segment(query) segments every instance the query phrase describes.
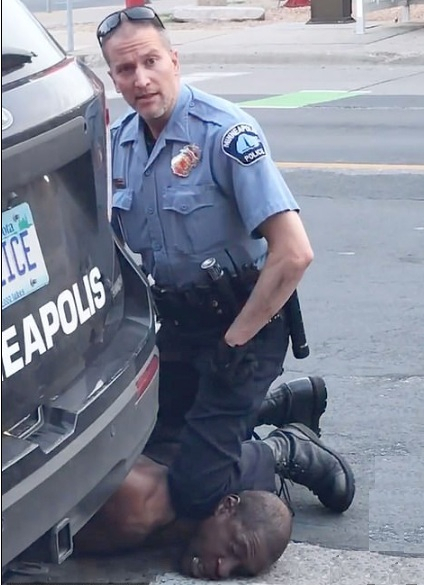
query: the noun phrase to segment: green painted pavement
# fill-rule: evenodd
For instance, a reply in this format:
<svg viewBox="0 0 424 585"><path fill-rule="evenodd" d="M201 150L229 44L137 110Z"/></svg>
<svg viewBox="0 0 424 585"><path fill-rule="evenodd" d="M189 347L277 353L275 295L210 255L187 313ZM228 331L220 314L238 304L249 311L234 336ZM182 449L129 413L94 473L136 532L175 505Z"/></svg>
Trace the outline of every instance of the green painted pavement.
<svg viewBox="0 0 424 585"><path fill-rule="evenodd" d="M247 101L239 103L240 107L247 108L300 108L305 106L334 101L361 95L368 92L359 92L318 90L318 91L303 90L298 92L272 96L256 100Z"/></svg>

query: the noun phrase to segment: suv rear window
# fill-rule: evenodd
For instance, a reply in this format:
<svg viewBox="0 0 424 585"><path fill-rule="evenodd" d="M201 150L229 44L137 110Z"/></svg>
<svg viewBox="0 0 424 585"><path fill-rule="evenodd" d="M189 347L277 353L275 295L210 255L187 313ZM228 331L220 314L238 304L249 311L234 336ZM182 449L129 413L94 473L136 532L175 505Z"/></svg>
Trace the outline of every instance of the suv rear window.
<svg viewBox="0 0 424 585"><path fill-rule="evenodd" d="M59 46L44 30L24 6L18 2L2 2L2 52L25 51L35 54L30 62L26 63L18 69L11 72L6 72L2 71L2 85L40 72L57 64L65 58L65 54Z"/></svg>

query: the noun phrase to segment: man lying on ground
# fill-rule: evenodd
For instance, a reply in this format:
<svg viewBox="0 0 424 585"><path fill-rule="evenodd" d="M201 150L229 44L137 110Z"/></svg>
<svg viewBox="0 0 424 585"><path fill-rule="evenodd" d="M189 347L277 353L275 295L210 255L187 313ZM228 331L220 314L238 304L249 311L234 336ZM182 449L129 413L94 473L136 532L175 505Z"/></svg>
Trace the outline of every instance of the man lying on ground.
<svg viewBox="0 0 424 585"><path fill-rule="evenodd" d="M76 551L93 553L109 553L132 549L144 545L161 545L175 543L185 546L180 568L186 574L200 578L223 579L235 575L255 575L269 568L283 553L289 541L292 527L292 515L288 507L275 493L275 472L284 481L288 479L306 486L314 492L325 506L336 512L342 512L350 506L354 495L354 482L352 472L344 459L324 445L318 438L320 416L325 410L326 392L322 393L318 402L316 391L306 394L304 381L298 390L291 389L291 409L284 408L289 417L301 418L305 424L298 423L286 424L263 440L246 441L242 442L241 459L232 468L237 467L240 473L240 490L222 495L212 514L200 521L177 518L169 496L168 467L178 450L178 445L172 443L152 446L148 451L155 460L145 455L141 456L120 488L76 538ZM278 420L280 401L275 401L275 397L286 398L290 389L285 385L270 394L259 412L259 421L271 423ZM194 469L198 462L193 462Z"/></svg>
<svg viewBox="0 0 424 585"><path fill-rule="evenodd" d="M213 515L199 523L191 520L176 519L169 497L167 475L169 468L141 455L121 487L94 518L76 537L76 552L95 553L112 553L136 548L143 545L158 546L176 544L185 547L179 569L187 575L213 579L225 579L232 575L255 575L269 568L283 553L289 541L292 527L292 515L287 506L277 495L266 491L247 491L226 496L220 501Z"/></svg>

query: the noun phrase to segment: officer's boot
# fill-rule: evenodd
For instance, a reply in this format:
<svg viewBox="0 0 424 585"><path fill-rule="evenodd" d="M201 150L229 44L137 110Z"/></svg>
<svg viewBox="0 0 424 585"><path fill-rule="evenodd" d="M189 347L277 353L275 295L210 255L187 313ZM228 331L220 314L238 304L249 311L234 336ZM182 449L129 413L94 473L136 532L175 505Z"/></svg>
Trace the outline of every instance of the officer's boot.
<svg viewBox="0 0 424 585"><path fill-rule="evenodd" d="M302 424L294 423L285 426L272 432L263 442L271 448L275 461L275 470L283 482L287 479L305 486L317 495L322 504L331 510L340 513L348 509L352 502L355 491L355 483L353 473L348 463L339 455L322 443L315 433Z"/></svg>
<svg viewBox="0 0 424 585"><path fill-rule="evenodd" d="M325 411L327 402L327 391L325 383L323 379L319 377L305 377L284 383L268 391L260 408L258 415L258 420L257 425L267 424L279 427L292 422L298 422L302 423L311 429L319 436L321 435L319 424L320 418Z"/></svg>

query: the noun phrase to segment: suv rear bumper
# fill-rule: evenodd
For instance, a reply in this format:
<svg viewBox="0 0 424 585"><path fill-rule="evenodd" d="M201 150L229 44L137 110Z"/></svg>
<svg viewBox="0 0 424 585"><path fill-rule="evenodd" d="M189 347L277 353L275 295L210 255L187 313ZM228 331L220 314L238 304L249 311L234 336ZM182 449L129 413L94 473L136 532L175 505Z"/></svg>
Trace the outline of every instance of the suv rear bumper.
<svg viewBox="0 0 424 585"><path fill-rule="evenodd" d="M42 538L42 551L51 553L46 557L33 560L62 562L72 551L72 537L102 505L124 478L143 449L154 426L158 400L158 352L155 346L138 375L125 371L112 382L107 390L113 393L120 387L119 396L88 426L62 449L29 475L11 487L2 497L2 568L33 543ZM69 550L61 550L53 538L62 525L67 526L70 536ZM136 383L149 367L153 376L141 396ZM16 443L23 440L5 436L2 447L3 456L17 447ZM14 465L9 456L10 468ZM35 445L28 450L38 449Z"/></svg>

